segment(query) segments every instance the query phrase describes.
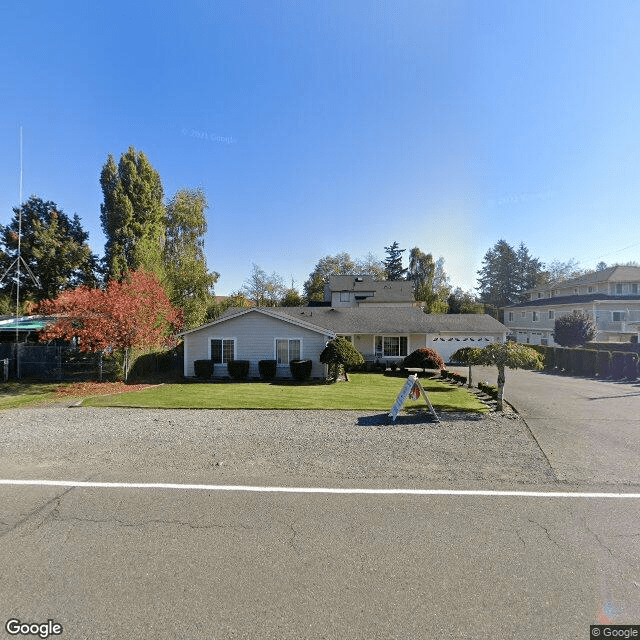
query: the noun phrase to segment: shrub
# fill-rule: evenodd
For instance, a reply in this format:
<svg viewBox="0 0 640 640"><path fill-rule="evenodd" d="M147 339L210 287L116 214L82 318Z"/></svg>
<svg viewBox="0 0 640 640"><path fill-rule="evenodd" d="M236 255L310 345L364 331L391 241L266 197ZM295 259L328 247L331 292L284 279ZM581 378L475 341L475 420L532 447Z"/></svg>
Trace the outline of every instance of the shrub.
<svg viewBox="0 0 640 640"><path fill-rule="evenodd" d="M237 380L242 380L247 378L249 370L250 362L246 360L230 360L227 364L227 368L230 375L232 379Z"/></svg>
<svg viewBox="0 0 640 640"><path fill-rule="evenodd" d="M364 364L364 358L360 352L356 350L352 343L344 338L339 337L329 341L327 345L320 355L320 362L329 365L329 376L334 382L338 380L340 368Z"/></svg>
<svg viewBox="0 0 640 640"><path fill-rule="evenodd" d="M598 351L596 359L596 368L598 377L603 378L609 377L611 370L611 352L607 351Z"/></svg>
<svg viewBox="0 0 640 640"><path fill-rule="evenodd" d="M615 351L611 353L611 377L615 379L621 379L624 375L624 367L625 353L620 351Z"/></svg>
<svg viewBox="0 0 640 640"><path fill-rule="evenodd" d="M497 386L491 385L485 382L479 382L478 387L481 391L493 398L497 400L498 390Z"/></svg>
<svg viewBox="0 0 640 640"><path fill-rule="evenodd" d="M546 347L545 356L545 360L544 365L545 369L549 370L553 370L556 366L556 351L555 347Z"/></svg>
<svg viewBox="0 0 640 640"><path fill-rule="evenodd" d="M586 349L582 351L582 371L585 376L595 377L597 372L596 364L597 358L597 351L592 349Z"/></svg>
<svg viewBox="0 0 640 640"><path fill-rule="evenodd" d="M582 346L587 342L594 339L596 335L596 330L594 322L590 315L582 311L573 311L555 319L554 328L554 339L559 345L570 347Z"/></svg>
<svg viewBox="0 0 640 640"><path fill-rule="evenodd" d="M292 376L295 380L302 381L308 380L310 378L312 369L312 360L290 360L290 368Z"/></svg>
<svg viewBox="0 0 640 640"><path fill-rule="evenodd" d="M440 355L433 349L425 347L417 349L404 358L403 366L406 368L422 368L424 372L427 369L444 369L444 362Z"/></svg>
<svg viewBox="0 0 640 640"><path fill-rule="evenodd" d="M209 359L210 360L198 360L194 361L194 372L196 377L208 379L213 375L214 365L213 361Z"/></svg>
<svg viewBox="0 0 640 640"><path fill-rule="evenodd" d="M624 363L624 377L632 380L638 378L638 358L637 354L633 353L626 353Z"/></svg>
<svg viewBox="0 0 640 640"><path fill-rule="evenodd" d="M575 375L584 375L582 367L582 349L569 349L569 371Z"/></svg>
<svg viewBox="0 0 640 640"><path fill-rule="evenodd" d="M440 372L440 374L441 378L445 378L446 379L449 373L449 371L445 369L441 369Z"/></svg>
<svg viewBox="0 0 640 640"><path fill-rule="evenodd" d="M277 360L261 360L258 364L259 371L260 375L263 380L272 380L276 377L277 371Z"/></svg>

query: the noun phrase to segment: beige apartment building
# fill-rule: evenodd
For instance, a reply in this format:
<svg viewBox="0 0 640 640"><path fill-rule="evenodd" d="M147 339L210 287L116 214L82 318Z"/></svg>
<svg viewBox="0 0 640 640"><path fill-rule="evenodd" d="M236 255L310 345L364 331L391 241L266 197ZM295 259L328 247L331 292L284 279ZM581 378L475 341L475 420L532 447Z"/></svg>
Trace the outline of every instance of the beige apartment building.
<svg viewBox="0 0 640 640"><path fill-rule="evenodd" d="M638 337L640 333L640 267L617 266L591 273L553 285L542 286L529 291L529 301L504 307L504 325L509 329L509 335L519 342L531 344L554 345L553 335L555 319L575 310L584 311L594 319L597 331L595 342L629 342L633 336Z"/></svg>

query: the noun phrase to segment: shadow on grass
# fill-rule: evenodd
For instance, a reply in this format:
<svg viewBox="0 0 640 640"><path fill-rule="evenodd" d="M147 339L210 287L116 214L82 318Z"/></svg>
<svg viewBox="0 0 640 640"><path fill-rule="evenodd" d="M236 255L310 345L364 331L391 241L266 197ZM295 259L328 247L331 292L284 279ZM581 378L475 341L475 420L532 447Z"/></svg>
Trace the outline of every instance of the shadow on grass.
<svg viewBox="0 0 640 640"><path fill-rule="evenodd" d="M9 396L17 396L40 395L51 391L61 383L31 382L8 382L6 383L0 383L0 395Z"/></svg>

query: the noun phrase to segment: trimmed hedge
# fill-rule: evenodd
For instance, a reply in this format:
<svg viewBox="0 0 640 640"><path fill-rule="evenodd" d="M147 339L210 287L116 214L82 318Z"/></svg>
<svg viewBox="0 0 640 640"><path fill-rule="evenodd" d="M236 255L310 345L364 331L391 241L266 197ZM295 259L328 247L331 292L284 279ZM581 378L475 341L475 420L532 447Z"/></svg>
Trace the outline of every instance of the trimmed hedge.
<svg viewBox="0 0 640 640"><path fill-rule="evenodd" d="M199 378L203 378L207 379L212 377L214 369L214 365L213 361L209 359L210 360L198 360L194 361L194 370L195 376Z"/></svg>
<svg viewBox="0 0 640 640"><path fill-rule="evenodd" d="M596 369L598 377L603 378L608 378L611 372L611 352L602 350L597 352L596 365Z"/></svg>
<svg viewBox="0 0 640 640"><path fill-rule="evenodd" d="M497 399L498 393L498 387L484 382L478 382L478 389L485 393L494 399Z"/></svg>
<svg viewBox="0 0 640 640"><path fill-rule="evenodd" d="M637 354L633 353L626 353L624 363L624 377L629 379L634 380L638 377L638 363L639 359Z"/></svg>
<svg viewBox="0 0 640 640"><path fill-rule="evenodd" d="M292 376L295 380L300 381L305 381L309 379L311 375L312 365L312 360L290 360L290 368Z"/></svg>
<svg viewBox="0 0 640 640"><path fill-rule="evenodd" d="M624 372L625 352L619 351L612 351L611 354L611 377L614 379L620 379L624 377Z"/></svg>
<svg viewBox="0 0 640 640"><path fill-rule="evenodd" d="M272 380L276 377L277 371L277 360L260 360L258 365L260 376L263 380Z"/></svg>
<svg viewBox="0 0 640 640"><path fill-rule="evenodd" d="M593 349L586 349L581 352L582 359L581 357L582 362L581 366L583 375L591 377L595 377L597 372L597 356L598 352Z"/></svg>
<svg viewBox="0 0 640 640"><path fill-rule="evenodd" d="M250 362L246 360L230 360L227 364L227 368L230 375L232 379L237 380L243 380L247 378L249 370Z"/></svg>

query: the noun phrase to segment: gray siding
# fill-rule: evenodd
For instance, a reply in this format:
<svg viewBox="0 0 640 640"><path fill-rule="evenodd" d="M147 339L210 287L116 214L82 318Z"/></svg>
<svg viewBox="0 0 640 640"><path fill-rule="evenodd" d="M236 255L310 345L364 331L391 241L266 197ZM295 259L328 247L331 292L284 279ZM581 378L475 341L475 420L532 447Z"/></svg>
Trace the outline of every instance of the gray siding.
<svg viewBox="0 0 640 640"><path fill-rule="evenodd" d="M235 358L241 360L249 360L251 364L249 373L250 377L259 376L258 364L259 360L275 359L275 339L301 339L301 358L313 360L312 377L325 377L324 366L319 361L319 356L329 337L302 327L257 313L249 313L185 334L185 376L194 376L193 361L210 358L210 340L216 338L235 339ZM278 376L286 377L290 376L289 366L278 367ZM226 365L216 365L215 374L226 375Z"/></svg>

